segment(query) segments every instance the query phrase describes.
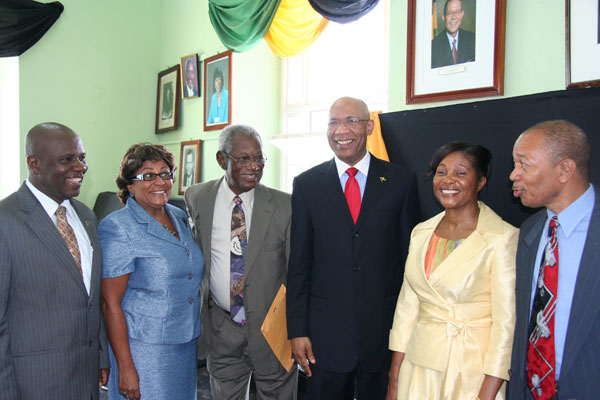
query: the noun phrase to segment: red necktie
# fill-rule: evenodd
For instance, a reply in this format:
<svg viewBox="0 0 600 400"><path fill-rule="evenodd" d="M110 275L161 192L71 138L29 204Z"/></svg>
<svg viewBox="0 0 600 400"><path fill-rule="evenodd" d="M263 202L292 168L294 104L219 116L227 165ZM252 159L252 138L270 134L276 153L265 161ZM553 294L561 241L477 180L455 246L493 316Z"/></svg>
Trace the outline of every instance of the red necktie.
<svg viewBox="0 0 600 400"><path fill-rule="evenodd" d="M527 379L528 385L533 395L536 400L544 400L551 399L556 391L555 360L555 343L554 332L558 277L558 257L557 228L559 224L555 215L550 222L548 235L549 239L545 249L543 262L540 269L532 310L529 328L529 337L527 355Z"/></svg>
<svg viewBox="0 0 600 400"><path fill-rule="evenodd" d="M455 64L457 64L457 52L456 43L456 39L453 39L452 48L452 52L454 63Z"/></svg>
<svg viewBox="0 0 600 400"><path fill-rule="evenodd" d="M360 189L357 181L355 176L358 171L356 168L352 167L346 170L346 172L349 176L349 177L346 183L344 192L348 205L352 218L354 223L356 223L360 210L361 204L361 198Z"/></svg>

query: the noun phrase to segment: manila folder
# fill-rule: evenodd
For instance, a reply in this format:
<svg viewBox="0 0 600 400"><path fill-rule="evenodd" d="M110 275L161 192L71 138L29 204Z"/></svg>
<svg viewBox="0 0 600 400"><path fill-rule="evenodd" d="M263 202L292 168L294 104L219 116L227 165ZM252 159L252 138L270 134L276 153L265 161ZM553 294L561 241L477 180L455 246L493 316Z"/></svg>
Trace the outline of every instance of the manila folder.
<svg viewBox="0 0 600 400"><path fill-rule="evenodd" d="M261 331L272 350L284 368L289 372L293 366L292 358L291 343L288 338L286 316L286 287L282 284L266 316L261 328Z"/></svg>

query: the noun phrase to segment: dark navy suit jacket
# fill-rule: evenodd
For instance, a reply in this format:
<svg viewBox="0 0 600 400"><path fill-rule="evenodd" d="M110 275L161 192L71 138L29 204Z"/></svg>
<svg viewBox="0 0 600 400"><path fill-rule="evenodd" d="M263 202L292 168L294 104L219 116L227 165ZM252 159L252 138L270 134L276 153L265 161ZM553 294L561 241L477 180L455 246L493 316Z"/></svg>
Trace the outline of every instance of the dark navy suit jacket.
<svg viewBox="0 0 600 400"><path fill-rule="evenodd" d="M435 68L452 65L454 64L452 53L448 40L445 28L441 33L436 36L432 41L432 62L431 68ZM457 57L457 64L475 61L475 34L469 31L459 29L459 35Z"/></svg>

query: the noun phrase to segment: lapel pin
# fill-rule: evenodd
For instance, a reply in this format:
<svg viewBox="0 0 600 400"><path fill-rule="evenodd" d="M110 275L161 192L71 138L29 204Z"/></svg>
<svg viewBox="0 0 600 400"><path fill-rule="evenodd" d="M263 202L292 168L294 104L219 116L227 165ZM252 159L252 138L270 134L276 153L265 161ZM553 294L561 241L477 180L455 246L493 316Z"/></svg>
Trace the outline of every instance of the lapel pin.
<svg viewBox="0 0 600 400"><path fill-rule="evenodd" d="M381 183L386 182L386 178L384 176L380 176L379 179Z"/></svg>
<svg viewBox="0 0 600 400"><path fill-rule="evenodd" d="M90 227L91 224L89 220L86 220L85 222L88 228L89 227Z"/></svg>

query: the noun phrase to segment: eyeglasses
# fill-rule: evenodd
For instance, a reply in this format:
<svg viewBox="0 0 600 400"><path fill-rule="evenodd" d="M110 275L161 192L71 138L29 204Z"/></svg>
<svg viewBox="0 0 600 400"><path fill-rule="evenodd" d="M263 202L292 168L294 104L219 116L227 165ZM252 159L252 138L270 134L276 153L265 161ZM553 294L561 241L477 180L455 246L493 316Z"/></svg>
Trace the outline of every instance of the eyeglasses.
<svg viewBox="0 0 600 400"><path fill-rule="evenodd" d="M234 157L229 154L225 152L222 152L225 154L231 159L239 166L243 167L250 166L253 162L257 165L262 166L266 163L267 159L265 156L257 157L248 157L246 156L238 158Z"/></svg>
<svg viewBox="0 0 600 400"><path fill-rule="evenodd" d="M174 173L172 172L162 172L160 173L146 173L140 174L132 178L133 181L153 181L157 179L157 177L160 177L162 181L169 180L175 179L174 178Z"/></svg>
<svg viewBox="0 0 600 400"><path fill-rule="evenodd" d="M456 11L451 11L446 13L445 16L458 16L464 11L462 10L454 10Z"/></svg>
<svg viewBox="0 0 600 400"><path fill-rule="evenodd" d="M349 117L344 120L339 120L333 119L328 122L328 129L332 130L337 128L342 124L347 127L349 128L353 128L357 126L361 122L366 122L371 120L369 119L361 119L354 117Z"/></svg>

